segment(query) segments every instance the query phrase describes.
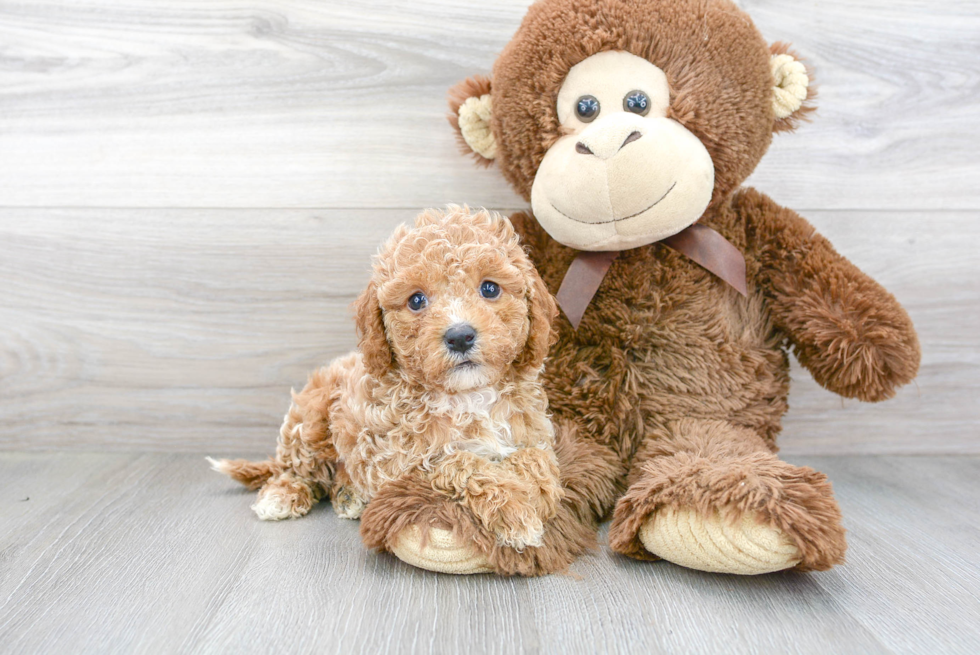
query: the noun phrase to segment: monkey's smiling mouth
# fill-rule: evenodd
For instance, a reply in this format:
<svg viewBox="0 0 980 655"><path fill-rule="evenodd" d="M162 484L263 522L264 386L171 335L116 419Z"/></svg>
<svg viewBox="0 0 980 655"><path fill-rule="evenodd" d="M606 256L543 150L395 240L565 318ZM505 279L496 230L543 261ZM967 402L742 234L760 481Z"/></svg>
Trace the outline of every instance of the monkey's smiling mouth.
<svg viewBox="0 0 980 655"><path fill-rule="evenodd" d="M560 210L554 203L550 203L552 208L563 216L575 222L588 225L598 225L621 222L638 216L650 210L664 200L675 187L677 182L675 181L662 196L648 207L640 211L624 217L616 218L604 221L591 222L577 219Z"/></svg>

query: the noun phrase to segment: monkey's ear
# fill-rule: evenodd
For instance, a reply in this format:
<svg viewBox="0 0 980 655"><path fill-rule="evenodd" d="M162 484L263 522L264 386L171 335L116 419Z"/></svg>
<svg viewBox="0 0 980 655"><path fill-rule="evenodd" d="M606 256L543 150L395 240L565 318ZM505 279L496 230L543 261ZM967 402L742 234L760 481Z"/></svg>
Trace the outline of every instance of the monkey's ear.
<svg viewBox="0 0 980 655"><path fill-rule="evenodd" d="M368 372L374 377L380 379L394 366L394 359L392 351L388 342L383 321L383 314L377 296L377 284L372 280L353 305L357 330L359 337L359 349L363 357L364 364Z"/></svg>
<svg viewBox="0 0 980 655"><path fill-rule="evenodd" d="M491 127L491 79L484 76L473 76L455 85L449 92L450 113L448 117L449 121L457 133L457 140L464 153L472 153L480 164L489 166L497 155L497 145Z"/></svg>
<svg viewBox="0 0 980 655"><path fill-rule="evenodd" d="M773 80L773 93L772 104L774 115L774 132L793 131L801 120L808 120L808 114L815 110L812 102L816 96L812 73L795 53L791 51L788 44L777 42L770 47L770 63Z"/></svg>

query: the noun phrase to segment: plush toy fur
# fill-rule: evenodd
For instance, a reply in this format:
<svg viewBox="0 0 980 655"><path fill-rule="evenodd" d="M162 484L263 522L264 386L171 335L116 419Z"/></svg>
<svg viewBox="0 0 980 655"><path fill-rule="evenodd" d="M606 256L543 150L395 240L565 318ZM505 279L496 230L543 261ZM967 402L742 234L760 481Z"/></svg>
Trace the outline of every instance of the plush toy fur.
<svg viewBox="0 0 980 655"><path fill-rule="evenodd" d="M320 499L329 494L339 515L349 518L363 517L362 532L368 545L385 548L384 525L410 517L430 524L441 510L462 535L470 524L486 549L495 551L500 559L544 546L546 520L556 519L550 530L574 535L576 553L588 544L588 530L579 530L566 511L555 518L564 493L557 463L577 447L564 439L556 458L554 433L539 375L551 340L556 304L527 258L509 221L486 212L451 207L447 212L425 211L410 229L402 225L379 251L370 283L355 305L360 349L313 373L306 387L294 398L281 430L275 458L265 462L217 460L214 467L252 488L261 488L254 509L260 518L271 520L303 516ZM448 331L460 325L473 327L472 345L464 352L452 349ZM501 289L496 297L481 295L481 283L489 279ZM406 304L420 290L428 299L420 309ZM570 508L580 505L573 485ZM568 467L574 474L577 458L572 456Z"/></svg>
<svg viewBox="0 0 980 655"><path fill-rule="evenodd" d="M749 294L745 297L681 254L657 243L625 251L614 261L577 330L562 317L545 372L545 384L557 424L570 426L564 447L575 458L562 461L562 476L570 491L555 521L554 536L569 533L569 544L581 542L583 530L614 508L609 545L616 551L639 559L657 559L657 518L681 511L700 525L674 537L676 549L703 554L714 548L702 527L714 523L736 531L744 524L769 530L787 556L782 564L701 568L741 573L778 569L823 570L843 561L846 546L839 510L824 474L779 460L775 440L788 405L790 350L821 385L845 397L874 402L884 400L915 376L921 355L911 320L893 296L840 255L806 220L755 190L740 187L766 152L774 132L793 129L812 108L813 87L792 115L776 117L771 57L789 52L785 45L768 46L748 17L728 0L539 0L494 65L492 78L468 79L451 92L452 123L459 129L459 109L469 97L483 97L482 109L491 111L492 162L527 200L542 157L562 134L554 106L558 90L571 66L600 51L623 50L647 59L666 73L671 89L669 115L701 140L715 164L713 199L699 222L718 231L745 255ZM401 529L434 521L449 527L485 553L499 572L545 573L554 561L528 561L521 567L499 565L489 538L466 513L405 488L393 502L411 505L411 513L390 516L375 541L393 543ZM547 286L556 291L577 252L553 240L527 212L511 217Z"/></svg>

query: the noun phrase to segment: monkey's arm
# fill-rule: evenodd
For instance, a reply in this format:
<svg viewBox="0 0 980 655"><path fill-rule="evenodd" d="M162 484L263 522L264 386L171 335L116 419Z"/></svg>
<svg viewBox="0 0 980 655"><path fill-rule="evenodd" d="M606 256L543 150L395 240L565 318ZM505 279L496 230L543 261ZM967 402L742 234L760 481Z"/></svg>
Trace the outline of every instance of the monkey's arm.
<svg viewBox="0 0 980 655"><path fill-rule="evenodd" d="M736 195L733 205L744 221L750 257L754 257L757 266L749 265L749 273L764 292L774 321L788 336L798 360L822 386L843 396L873 402L893 397L896 389L912 380L918 371L921 353L917 336L908 314L891 294L837 252L808 222L792 211L781 207L760 192L749 189Z"/></svg>

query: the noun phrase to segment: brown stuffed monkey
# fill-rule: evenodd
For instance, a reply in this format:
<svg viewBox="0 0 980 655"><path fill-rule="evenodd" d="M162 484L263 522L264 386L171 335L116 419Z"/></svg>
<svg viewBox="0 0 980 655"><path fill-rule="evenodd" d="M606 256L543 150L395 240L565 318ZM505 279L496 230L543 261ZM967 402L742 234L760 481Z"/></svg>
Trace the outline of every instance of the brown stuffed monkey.
<svg viewBox="0 0 980 655"><path fill-rule="evenodd" d="M483 163L496 165L534 212L512 217L542 276L565 310L544 372L550 404L564 444L558 444L568 498L542 549L506 553L467 525L468 519L428 505L423 491L392 490L391 506L401 503L401 519L373 526L374 543L417 565L436 570L539 574L564 566L587 545L597 521L613 510L609 541L615 551L638 559L663 559L705 571L751 574L787 569L823 570L842 562L846 546L838 507L825 475L780 461L775 443L789 392L789 350L827 390L869 402L885 400L917 373L921 351L911 321L894 297L843 257L799 215L743 184L767 150L774 132L792 130L812 107L811 73L783 44L768 45L746 14L728 0L538 0L496 62L490 78L469 78L451 91L452 121L463 145Z"/></svg>

